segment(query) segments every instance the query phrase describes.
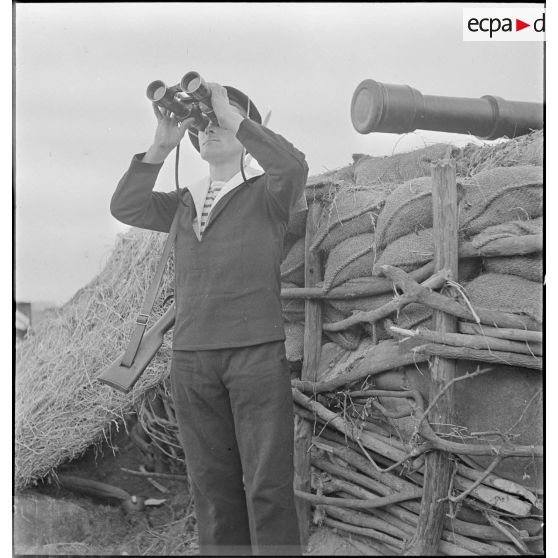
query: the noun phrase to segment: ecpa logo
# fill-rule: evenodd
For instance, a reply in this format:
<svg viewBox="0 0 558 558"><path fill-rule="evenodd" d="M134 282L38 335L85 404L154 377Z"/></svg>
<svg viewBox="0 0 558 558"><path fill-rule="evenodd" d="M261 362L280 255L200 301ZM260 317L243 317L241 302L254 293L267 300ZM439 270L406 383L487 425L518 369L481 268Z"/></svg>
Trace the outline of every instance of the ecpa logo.
<svg viewBox="0 0 558 558"><path fill-rule="evenodd" d="M545 13L543 7L537 8L516 8L512 6L508 8L463 8L463 41L545 41Z"/></svg>

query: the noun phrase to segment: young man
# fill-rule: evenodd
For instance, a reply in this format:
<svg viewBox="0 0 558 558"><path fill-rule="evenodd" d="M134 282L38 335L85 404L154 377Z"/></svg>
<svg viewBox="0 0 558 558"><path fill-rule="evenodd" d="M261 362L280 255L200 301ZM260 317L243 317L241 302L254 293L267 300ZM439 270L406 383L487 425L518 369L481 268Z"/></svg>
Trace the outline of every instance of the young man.
<svg viewBox="0 0 558 558"><path fill-rule="evenodd" d="M245 94L233 88L210 83L211 102L218 121L196 135L190 131L190 139L209 166L209 177L180 191L167 193L152 191L162 163L180 141L193 120L178 123L168 111L154 107L158 122L154 142L145 154L137 154L118 185L111 202L111 214L123 223L168 233L175 212L180 212L175 247L175 287L176 317L174 329L171 384L179 430L193 489L201 554L238 555L256 554L279 555L299 555L301 551L293 488L293 414L290 377L286 361L280 297L280 266L284 235L290 213L303 202L308 169L304 155L283 138L261 125L260 114ZM239 168L244 147L265 171L245 168L245 182Z"/></svg>

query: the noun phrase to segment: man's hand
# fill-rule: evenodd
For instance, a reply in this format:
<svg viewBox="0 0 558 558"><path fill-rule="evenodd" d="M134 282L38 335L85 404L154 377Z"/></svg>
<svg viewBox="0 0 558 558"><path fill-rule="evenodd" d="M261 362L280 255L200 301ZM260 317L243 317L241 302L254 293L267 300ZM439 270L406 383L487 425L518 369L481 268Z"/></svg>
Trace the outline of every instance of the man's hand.
<svg viewBox="0 0 558 558"><path fill-rule="evenodd" d="M241 123L244 119L244 115L240 114L239 109L231 105L228 96L226 89L222 85L215 83L207 83L208 88L211 90L211 103L220 127L231 131L236 134Z"/></svg>
<svg viewBox="0 0 558 558"><path fill-rule="evenodd" d="M180 122L176 118L169 110L160 107L153 103L153 109L158 122L153 143L146 153L143 158L143 162L150 163L160 163L164 161L168 155L181 141L188 127L194 123L194 118L188 118Z"/></svg>

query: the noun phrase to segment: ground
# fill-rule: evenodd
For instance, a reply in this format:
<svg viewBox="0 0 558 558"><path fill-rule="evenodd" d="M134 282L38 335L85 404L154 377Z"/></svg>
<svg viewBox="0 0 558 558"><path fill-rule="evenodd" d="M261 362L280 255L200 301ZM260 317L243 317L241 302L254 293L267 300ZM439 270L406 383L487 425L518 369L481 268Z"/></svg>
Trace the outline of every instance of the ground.
<svg viewBox="0 0 558 558"><path fill-rule="evenodd" d="M58 473L99 481L125 490L132 495L165 500L160 506L147 506L143 511L126 512L117 500L84 495L58 486L54 483L40 485L17 495L14 519L14 554L27 555L153 555L165 556L198 554L196 523L186 481L156 477L154 478L168 493L154 487L146 478L126 473L122 468L138 471L146 462L145 454L134 445L124 429L111 441L115 451L106 446L98 450L92 448L81 458L60 467ZM343 536L337 535L328 529L313 527L307 555L363 555ZM48 512L40 514L47 504Z"/></svg>
<svg viewBox="0 0 558 558"><path fill-rule="evenodd" d="M15 542L14 552L18 554L125 555L191 555L197 553L197 541L194 518L185 480L155 479L167 492L163 492L151 485L146 478L126 473L122 468L138 471L146 462L144 455L133 443L122 428L112 441L114 452L107 445L98 450L92 448L80 459L60 467L57 472L102 482L124 489L130 494L149 498L166 500L162 505L146 507L143 511L130 513L125 511L118 500L88 496L62 488L53 483L40 485L22 493L21 497L44 497L55 498L60 504L60 509L69 504L77 505L74 515L80 515L80 525L76 525L76 541L68 540L67 520L63 521L66 528L61 540L57 540L56 526L52 524L41 524L42 531L48 535L41 537L35 526L26 530L20 521L18 526L17 504L14 520Z"/></svg>

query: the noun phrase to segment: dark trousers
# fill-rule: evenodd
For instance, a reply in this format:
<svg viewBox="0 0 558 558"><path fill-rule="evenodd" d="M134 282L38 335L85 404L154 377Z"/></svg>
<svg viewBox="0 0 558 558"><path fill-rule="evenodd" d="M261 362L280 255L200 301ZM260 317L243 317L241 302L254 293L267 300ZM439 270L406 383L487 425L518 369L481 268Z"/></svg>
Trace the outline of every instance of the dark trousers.
<svg viewBox="0 0 558 558"><path fill-rule="evenodd" d="M198 526L200 553L204 555L301 555L300 538L294 501L293 478L293 408L290 379L283 341L238 348L197 351L174 351L171 369L172 390L180 436L191 481Z"/></svg>

